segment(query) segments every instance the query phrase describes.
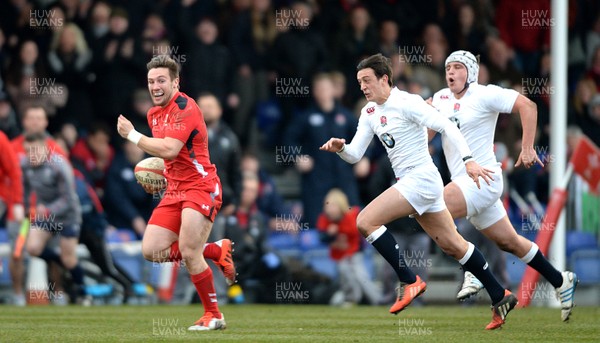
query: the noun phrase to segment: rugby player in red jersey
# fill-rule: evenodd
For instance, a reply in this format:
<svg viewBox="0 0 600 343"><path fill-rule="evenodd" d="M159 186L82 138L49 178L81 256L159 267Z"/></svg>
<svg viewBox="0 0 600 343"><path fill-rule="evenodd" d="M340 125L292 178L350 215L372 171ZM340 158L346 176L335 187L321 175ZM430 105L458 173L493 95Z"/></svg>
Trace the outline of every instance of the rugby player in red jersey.
<svg viewBox="0 0 600 343"><path fill-rule="evenodd" d="M209 157L207 132L202 114L195 101L179 90L179 65L169 56L156 56L147 64L148 74L148 87L154 106L146 114L153 138L146 136L136 131L131 122L122 115L118 118L117 130L121 136L131 141L147 153L165 159L164 174L167 180L166 190L160 203L154 211L149 221L143 238L142 251L145 258L154 262L166 262L183 260L204 307L205 313L189 330L218 330L227 327L224 318L218 307L212 272L206 262L205 257L214 261L224 274L229 283L235 282L235 271L231 257L231 241L226 239L215 243L206 244L215 217L221 205L221 185L214 166ZM143 186L147 192L154 192L159 189L149 186Z"/></svg>

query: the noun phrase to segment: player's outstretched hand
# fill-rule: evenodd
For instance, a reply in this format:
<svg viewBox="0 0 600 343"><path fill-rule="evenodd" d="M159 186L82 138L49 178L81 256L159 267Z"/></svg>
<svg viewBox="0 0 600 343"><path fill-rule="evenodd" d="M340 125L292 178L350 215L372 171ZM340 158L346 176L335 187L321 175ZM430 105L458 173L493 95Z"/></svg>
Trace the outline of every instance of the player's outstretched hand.
<svg viewBox="0 0 600 343"><path fill-rule="evenodd" d="M120 136L126 139L130 131L134 129L133 124L126 118L122 115L119 115L117 125L117 130Z"/></svg>
<svg viewBox="0 0 600 343"><path fill-rule="evenodd" d="M489 169L481 167L477 162L473 161L466 162L466 169L467 173L474 181L480 190L479 176L490 186L490 181L493 181L493 171Z"/></svg>
<svg viewBox="0 0 600 343"><path fill-rule="evenodd" d="M333 152L338 152L343 148L345 143L345 139L341 138L330 138L327 142L322 145L319 149L324 151Z"/></svg>
<svg viewBox="0 0 600 343"><path fill-rule="evenodd" d="M541 167L545 167L543 163L539 158L536 152L533 147L526 147L528 148L523 147L519 155L518 159L515 165L515 167L522 165L526 168L528 169L533 166L537 163L539 163Z"/></svg>

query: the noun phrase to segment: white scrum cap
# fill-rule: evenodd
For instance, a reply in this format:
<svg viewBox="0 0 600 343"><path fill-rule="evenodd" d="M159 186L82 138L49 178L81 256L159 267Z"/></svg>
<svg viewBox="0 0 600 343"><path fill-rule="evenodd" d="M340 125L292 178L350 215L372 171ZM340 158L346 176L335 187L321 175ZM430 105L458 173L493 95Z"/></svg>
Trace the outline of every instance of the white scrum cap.
<svg viewBox="0 0 600 343"><path fill-rule="evenodd" d="M463 50L459 50L450 54L447 58L445 62L445 66L452 62L458 62L463 64L467 69L467 84L473 83L477 83L478 78L479 68L478 62L475 56L471 53L467 51Z"/></svg>

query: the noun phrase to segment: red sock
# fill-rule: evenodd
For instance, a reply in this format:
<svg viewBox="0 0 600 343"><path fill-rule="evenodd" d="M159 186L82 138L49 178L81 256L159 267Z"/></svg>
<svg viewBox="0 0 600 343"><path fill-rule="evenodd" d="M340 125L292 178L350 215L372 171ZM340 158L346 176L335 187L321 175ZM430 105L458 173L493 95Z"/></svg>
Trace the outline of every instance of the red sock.
<svg viewBox="0 0 600 343"><path fill-rule="evenodd" d="M214 243L207 243L204 248L203 255L206 259L210 259L214 261L218 261L221 255L221 247L218 245Z"/></svg>
<svg viewBox="0 0 600 343"><path fill-rule="evenodd" d="M170 252L169 255L169 261L172 262L180 261L182 258L179 248L178 243L178 241L175 241L171 246Z"/></svg>
<svg viewBox="0 0 600 343"><path fill-rule="evenodd" d="M215 317L220 319L221 315L218 307L217 298L214 286L213 279L213 275L211 269L207 268L206 270L198 274L191 275L191 280L195 287L203 305L206 312L212 312Z"/></svg>

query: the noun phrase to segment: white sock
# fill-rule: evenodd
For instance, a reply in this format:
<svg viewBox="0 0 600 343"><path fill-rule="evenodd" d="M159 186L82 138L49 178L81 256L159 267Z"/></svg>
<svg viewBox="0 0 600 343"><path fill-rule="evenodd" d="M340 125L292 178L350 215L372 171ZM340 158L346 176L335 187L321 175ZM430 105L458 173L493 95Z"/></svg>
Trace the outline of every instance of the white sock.
<svg viewBox="0 0 600 343"><path fill-rule="evenodd" d="M474 246L471 242L467 242L468 244L468 248L464 256L459 260L457 261L462 265L463 265L469 260L472 255L474 251Z"/></svg>
<svg viewBox="0 0 600 343"><path fill-rule="evenodd" d="M522 257L520 257L520 260L527 264L532 261L532 260L535 256L539 250L539 248L535 242L532 242L532 245L529 251Z"/></svg>
<svg viewBox="0 0 600 343"><path fill-rule="evenodd" d="M366 237L367 242L371 244L375 241L382 235L386 232L387 228L383 225L377 229L370 234L370 235Z"/></svg>

